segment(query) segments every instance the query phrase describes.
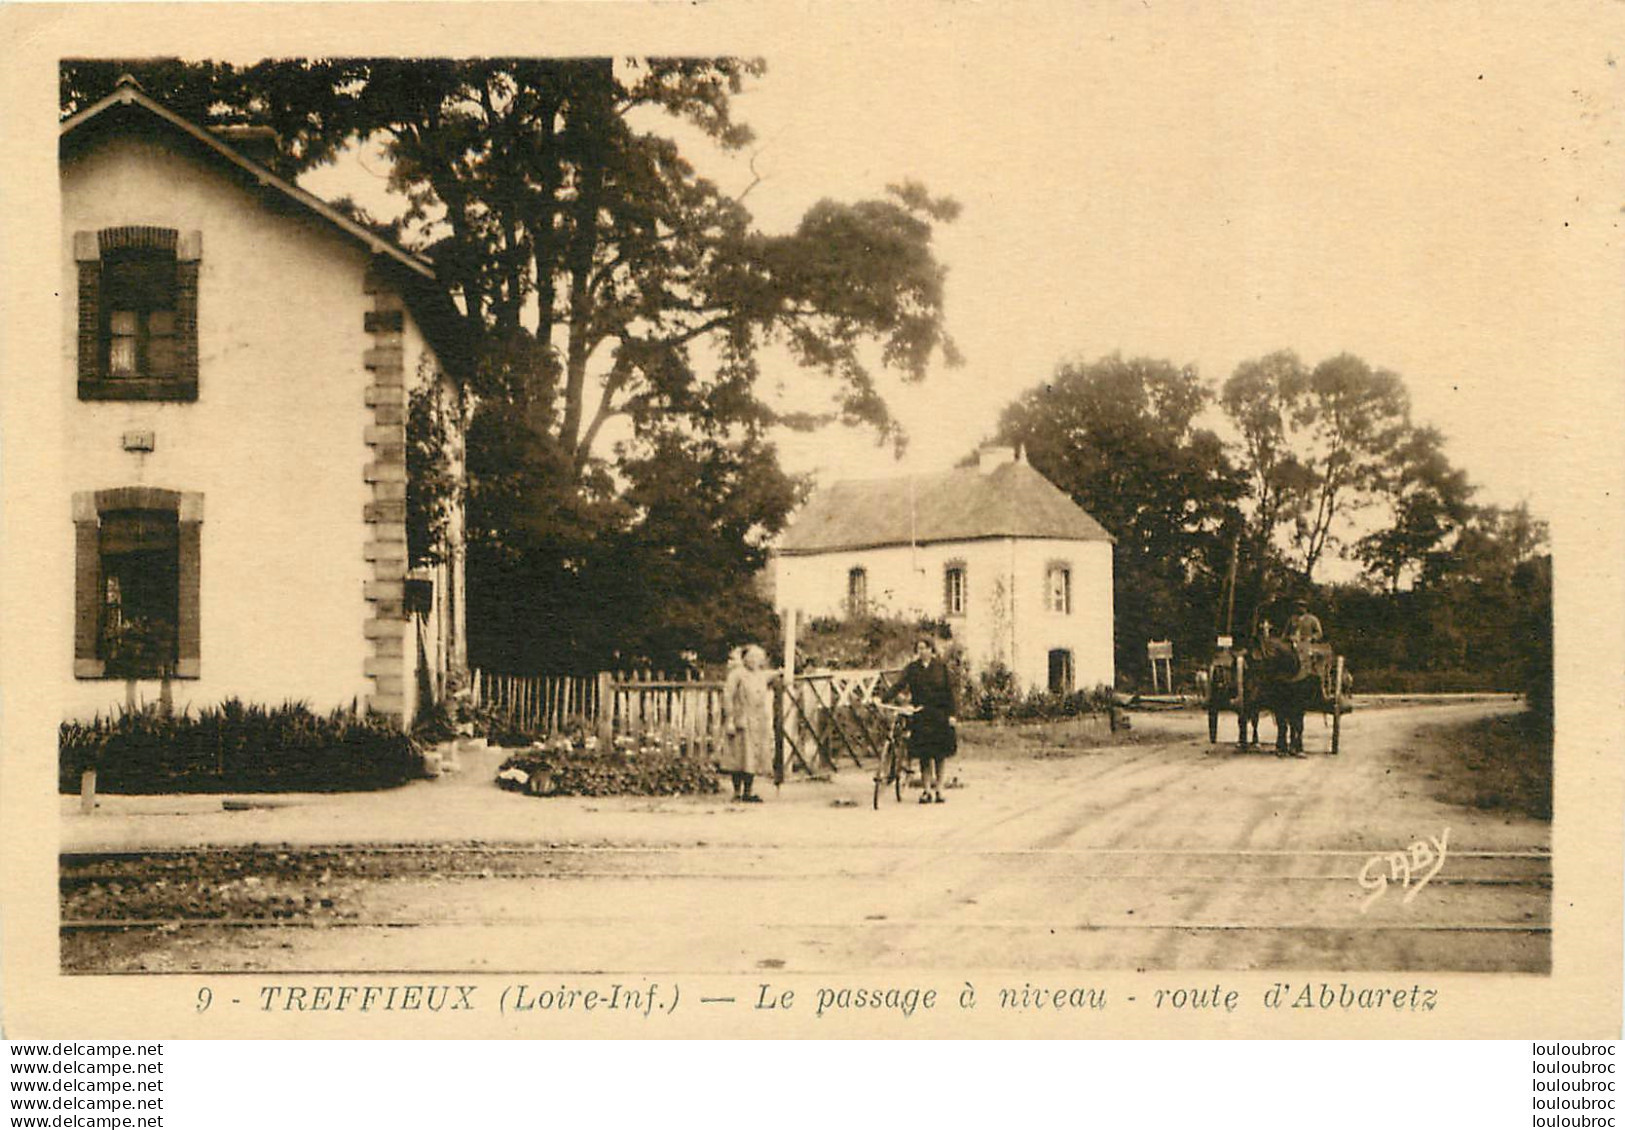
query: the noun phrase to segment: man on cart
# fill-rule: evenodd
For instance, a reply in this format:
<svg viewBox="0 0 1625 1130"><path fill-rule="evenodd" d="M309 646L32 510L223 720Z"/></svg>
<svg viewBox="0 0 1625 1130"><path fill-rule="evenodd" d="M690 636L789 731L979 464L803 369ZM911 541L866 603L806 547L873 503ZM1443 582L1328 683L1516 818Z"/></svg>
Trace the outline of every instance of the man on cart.
<svg viewBox="0 0 1625 1130"><path fill-rule="evenodd" d="M1321 622L1310 610L1306 600L1298 599L1292 603L1293 614L1288 618L1285 629L1285 637L1295 645L1321 642L1324 637Z"/></svg>

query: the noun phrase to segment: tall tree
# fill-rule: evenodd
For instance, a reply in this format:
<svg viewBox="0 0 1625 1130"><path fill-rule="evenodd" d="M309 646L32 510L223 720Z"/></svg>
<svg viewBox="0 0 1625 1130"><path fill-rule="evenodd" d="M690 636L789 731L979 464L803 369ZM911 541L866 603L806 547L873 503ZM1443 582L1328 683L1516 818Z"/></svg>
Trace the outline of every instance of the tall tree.
<svg viewBox="0 0 1625 1130"><path fill-rule="evenodd" d="M1508 585L1518 570L1543 555L1549 542L1549 525L1532 514L1526 501L1508 509L1493 505L1472 507L1457 537L1447 551L1436 554L1429 562L1429 581L1435 584L1445 580L1482 585Z"/></svg>
<svg viewBox="0 0 1625 1130"><path fill-rule="evenodd" d="M1384 491L1396 478L1396 457L1412 433L1408 397L1401 378L1390 370L1374 369L1355 355L1339 354L1306 371L1294 353L1284 351L1241 363L1226 384L1219 402L1242 436L1241 452L1251 488L1252 516L1250 540L1260 567L1276 556L1302 586L1311 583L1316 568L1345 531L1350 518L1381 499Z"/></svg>
<svg viewBox="0 0 1625 1130"><path fill-rule="evenodd" d="M108 91L127 69L154 95L199 121L269 123L285 137L278 169L294 175L354 143L382 143L391 162L390 184L408 201L403 231L431 253L477 347L469 464L471 642L478 651L483 630L513 635L512 602L495 588L522 579L536 592L554 586L580 604L581 562L629 531L637 512L621 500L632 465L669 451L673 433L756 460L764 431L774 424L810 427L832 417L894 431L869 359L920 380L934 359L958 360L942 321L946 272L930 248L935 224L952 220L958 207L913 183L894 184L882 198L850 203L822 200L788 233L756 229L742 193L730 194L697 173L662 123L675 119L724 152L745 149L753 135L733 115L732 98L764 68L752 59L273 60L248 67L171 61L69 62L61 73L65 116ZM761 357L774 346L828 381L834 407L824 416L780 416L759 388ZM541 615L525 615L529 639L557 638ZM604 450L612 421L621 442Z"/></svg>
<svg viewBox="0 0 1625 1130"><path fill-rule="evenodd" d="M1453 466L1444 452L1444 436L1434 427L1413 428L1393 451L1389 467L1377 491L1388 508L1387 523L1358 540L1353 552L1371 574L1394 592L1406 576L1425 581L1431 572L1429 566L1461 530L1473 511L1469 500L1473 491L1465 472Z"/></svg>
<svg viewBox="0 0 1625 1130"><path fill-rule="evenodd" d="M1390 470L1390 460L1409 430L1409 399L1399 375L1387 370L1375 370L1358 357L1345 353L1319 363L1309 376L1307 395L1295 410L1293 422L1303 430L1311 445L1305 461L1314 476L1307 506L1295 516L1293 537L1296 560L1305 581L1312 580L1314 570L1336 535L1339 521L1369 504Z"/></svg>
<svg viewBox="0 0 1625 1130"><path fill-rule="evenodd" d="M1113 559L1118 670L1136 672L1144 667L1147 640L1173 637L1182 655L1206 648L1231 543L1225 533L1237 523L1235 504L1244 489L1216 434L1195 424L1212 395L1193 369L1162 361L1113 355L1094 362L1063 364L1050 381L1024 394L1004 411L996 433L998 442L1023 445L1033 466L1070 495L1118 540Z"/></svg>
<svg viewBox="0 0 1625 1130"><path fill-rule="evenodd" d="M1240 436L1240 467L1247 481L1250 513L1242 540L1237 544L1241 566L1237 578L1237 602L1247 615L1254 615L1275 585L1274 576L1284 570L1284 559L1277 549L1277 535L1303 512L1314 486L1314 475L1293 445L1299 440L1293 426L1309 387L1309 372L1292 350L1282 350L1257 359L1242 361L1220 391L1219 402Z"/></svg>

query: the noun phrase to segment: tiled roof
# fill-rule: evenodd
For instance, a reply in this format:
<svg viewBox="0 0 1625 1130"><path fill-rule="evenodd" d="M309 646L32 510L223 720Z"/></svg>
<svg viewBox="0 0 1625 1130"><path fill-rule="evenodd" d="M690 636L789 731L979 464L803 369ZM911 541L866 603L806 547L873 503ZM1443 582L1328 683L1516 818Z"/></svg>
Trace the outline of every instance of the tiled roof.
<svg viewBox="0 0 1625 1130"><path fill-rule="evenodd" d="M364 244L375 253L386 256L417 275L432 280L435 276L433 263L368 230L315 196L279 177L209 130L187 120L145 94L131 77L124 76L110 94L61 123L60 136L63 141L90 124L121 110L136 109L143 111L190 137L261 185L274 191Z"/></svg>
<svg viewBox="0 0 1625 1130"><path fill-rule="evenodd" d="M780 540L777 551L788 556L862 548L1007 537L1112 542L1113 538L1098 522L1028 464L1018 460L985 472L974 467L914 478L840 481L816 493Z"/></svg>

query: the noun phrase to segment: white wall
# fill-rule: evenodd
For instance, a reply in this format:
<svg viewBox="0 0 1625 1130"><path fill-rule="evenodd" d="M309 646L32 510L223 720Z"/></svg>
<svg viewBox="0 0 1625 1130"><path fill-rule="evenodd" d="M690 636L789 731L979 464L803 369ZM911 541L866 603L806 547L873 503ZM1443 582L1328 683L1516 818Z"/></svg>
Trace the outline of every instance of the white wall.
<svg viewBox="0 0 1625 1130"><path fill-rule="evenodd" d="M795 607L810 617L845 616L850 569L865 568L870 605L881 614L945 616L945 570L950 563L963 563L966 571L967 614L948 618L954 635L977 668L997 659L1010 667L1024 686L1047 687L1049 650L1066 647L1074 652L1075 685L1081 689L1113 681L1111 546L1107 543L1002 538L805 555L775 555L775 600L780 610ZM1068 562L1072 569L1072 612L1068 615L1052 613L1045 608L1046 572L1050 561Z"/></svg>
<svg viewBox="0 0 1625 1130"><path fill-rule="evenodd" d="M1016 654L1011 666L1025 686L1047 687L1050 650L1071 649L1074 659L1074 686L1079 690L1114 682L1112 559L1110 543L1018 539L1014 542L1019 584L1015 612ZM1071 611L1066 615L1049 611L1046 604L1048 567L1051 562L1063 562L1071 567Z"/></svg>
<svg viewBox="0 0 1625 1130"><path fill-rule="evenodd" d="M201 558L200 679L176 681L176 701L205 705L232 695L267 703L302 698L323 709L366 697L365 579L363 506L371 497L362 472L371 455L362 438L372 415L365 402L363 314L373 306L362 285L368 253L316 221L274 213L218 171L147 140L110 138L63 166L62 330L58 376L65 405L68 478L62 491L60 536L72 551L71 492L135 485L204 493ZM130 224L202 231L198 310L199 396L195 403L79 402L76 393L77 350L73 232ZM123 681L75 680L67 670L70 713L104 711L124 700ZM135 455L122 450L121 433L134 428L155 432L155 452ZM70 604L55 620L70 634L75 617Z"/></svg>

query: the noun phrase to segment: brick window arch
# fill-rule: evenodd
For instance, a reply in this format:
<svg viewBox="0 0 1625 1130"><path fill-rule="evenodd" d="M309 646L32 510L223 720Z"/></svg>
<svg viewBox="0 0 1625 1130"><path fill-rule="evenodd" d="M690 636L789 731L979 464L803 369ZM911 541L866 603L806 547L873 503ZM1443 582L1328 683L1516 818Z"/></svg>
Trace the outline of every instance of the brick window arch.
<svg viewBox="0 0 1625 1130"><path fill-rule="evenodd" d="M74 234L74 251L78 269L78 391L80 400L196 400L198 383L197 307L201 233L149 226L124 226Z"/></svg>
<svg viewBox="0 0 1625 1130"><path fill-rule="evenodd" d="M74 673L79 678L155 678L165 675L195 679L200 673L200 619L199 615L202 494L145 487L126 487L74 493L76 599Z"/></svg>

